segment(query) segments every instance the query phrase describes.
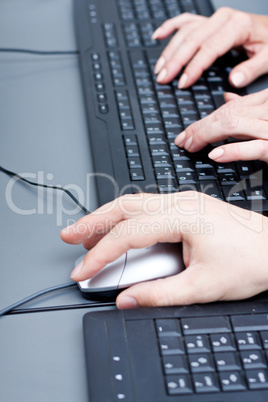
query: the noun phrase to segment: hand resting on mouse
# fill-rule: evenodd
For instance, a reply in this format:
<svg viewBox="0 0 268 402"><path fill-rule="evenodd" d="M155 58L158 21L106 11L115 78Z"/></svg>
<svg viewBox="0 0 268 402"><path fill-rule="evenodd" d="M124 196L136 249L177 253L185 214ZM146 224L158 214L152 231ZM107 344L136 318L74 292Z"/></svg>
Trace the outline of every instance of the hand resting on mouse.
<svg viewBox="0 0 268 402"><path fill-rule="evenodd" d="M201 193L193 192L185 192L165 195L149 194L125 195L102 207L63 230L60 235L64 241L71 244L82 244L89 250L82 263L77 266L71 275L74 281L82 281L95 275L109 263L115 260L130 249L147 247L157 243L166 242L174 243L183 242L183 257L186 269L180 273L166 278L137 284L123 291L117 298L117 308L131 308L141 306L162 306L212 302L218 300L236 300L250 297L268 289L268 264L266 248L268 235L268 219L259 214L233 206Z"/></svg>

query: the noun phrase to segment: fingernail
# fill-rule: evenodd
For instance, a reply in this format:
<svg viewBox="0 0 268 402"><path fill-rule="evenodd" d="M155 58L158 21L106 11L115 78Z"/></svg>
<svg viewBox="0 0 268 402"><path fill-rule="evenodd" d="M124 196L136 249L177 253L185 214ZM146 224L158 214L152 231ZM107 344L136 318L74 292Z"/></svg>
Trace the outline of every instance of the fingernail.
<svg viewBox="0 0 268 402"><path fill-rule="evenodd" d="M162 69L157 77L157 80L155 80L159 83L164 79L167 73L167 71L164 67L164 69Z"/></svg>
<svg viewBox="0 0 268 402"><path fill-rule="evenodd" d="M178 146L182 145L182 143L183 143L185 139L186 133L184 130L183 132L182 132L177 136L175 140L175 144Z"/></svg>
<svg viewBox="0 0 268 402"><path fill-rule="evenodd" d="M158 35L161 33L162 29L162 27L160 27L156 29L151 37L152 40L157 39Z"/></svg>
<svg viewBox="0 0 268 402"><path fill-rule="evenodd" d="M241 72L237 72L231 75L231 80L232 84L236 87L238 87L242 86L244 81L245 81L245 75Z"/></svg>
<svg viewBox="0 0 268 402"><path fill-rule="evenodd" d="M125 296L121 298L120 298L118 302L117 303L117 307L120 309L128 309L135 308L139 307L137 301L133 297Z"/></svg>
<svg viewBox="0 0 268 402"><path fill-rule="evenodd" d="M71 279L75 279L76 276L80 273L83 266L83 259L75 268L72 272L71 275Z"/></svg>
<svg viewBox="0 0 268 402"><path fill-rule="evenodd" d="M164 65L165 63L165 59L162 55L158 60L155 66L154 70L154 74L158 74Z"/></svg>
<svg viewBox="0 0 268 402"><path fill-rule="evenodd" d="M222 148L217 148L213 150L208 154L209 158L215 160L221 157L224 153L224 149Z"/></svg>
<svg viewBox="0 0 268 402"><path fill-rule="evenodd" d="M184 88L186 83L188 79L188 75L186 74L182 74L182 75L178 83L178 87L179 89L183 89Z"/></svg>
<svg viewBox="0 0 268 402"><path fill-rule="evenodd" d="M192 135L190 138L189 137L185 144L184 148L188 150L189 150L189 149L191 146L193 139Z"/></svg>

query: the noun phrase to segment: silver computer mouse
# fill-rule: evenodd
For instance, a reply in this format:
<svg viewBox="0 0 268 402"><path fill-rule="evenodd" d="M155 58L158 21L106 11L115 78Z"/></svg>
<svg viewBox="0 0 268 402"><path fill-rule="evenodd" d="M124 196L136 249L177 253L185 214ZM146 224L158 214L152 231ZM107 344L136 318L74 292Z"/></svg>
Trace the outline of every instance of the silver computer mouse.
<svg viewBox="0 0 268 402"><path fill-rule="evenodd" d="M100 272L90 279L78 282L78 286L85 297L94 300L114 300L117 295L124 289L138 283L174 275L182 271L185 267L183 261L181 244L177 243L159 243L153 246L140 249L132 249L113 262L104 267ZM75 263L76 267L84 257L85 253Z"/></svg>

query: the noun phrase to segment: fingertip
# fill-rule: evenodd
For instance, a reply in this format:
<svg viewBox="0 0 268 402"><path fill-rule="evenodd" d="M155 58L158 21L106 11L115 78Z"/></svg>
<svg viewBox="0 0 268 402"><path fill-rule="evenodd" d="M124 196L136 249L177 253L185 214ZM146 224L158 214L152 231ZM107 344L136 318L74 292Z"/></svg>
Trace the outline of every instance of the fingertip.
<svg viewBox="0 0 268 402"><path fill-rule="evenodd" d="M174 142L178 147L182 147L186 136L186 132L184 131L180 133L176 138Z"/></svg>
<svg viewBox="0 0 268 402"><path fill-rule="evenodd" d="M183 73L179 80L178 84L178 88L181 89L185 88L187 84L188 79L188 75L184 73Z"/></svg>
<svg viewBox="0 0 268 402"><path fill-rule="evenodd" d="M213 160L217 160L221 159L224 154L224 149L222 148L216 148L212 150L208 155L209 158Z"/></svg>
<svg viewBox="0 0 268 402"><path fill-rule="evenodd" d="M239 88L243 87L246 83L246 79L245 74L240 71L235 71L231 73L229 78L230 82L234 87Z"/></svg>
<svg viewBox="0 0 268 402"><path fill-rule="evenodd" d="M126 295L123 293L119 295L116 300L116 304L117 308L121 310L125 309L129 309L138 308L139 306L136 299L133 297Z"/></svg>
<svg viewBox="0 0 268 402"><path fill-rule="evenodd" d="M84 263L83 259L74 269L71 274L71 279L75 281L78 281L79 280L79 276L82 270Z"/></svg>
<svg viewBox="0 0 268 402"><path fill-rule="evenodd" d="M158 39L158 38L161 34L162 32L163 34L163 29L161 26L157 28L153 33L151 37L152 40Z"/></svg>

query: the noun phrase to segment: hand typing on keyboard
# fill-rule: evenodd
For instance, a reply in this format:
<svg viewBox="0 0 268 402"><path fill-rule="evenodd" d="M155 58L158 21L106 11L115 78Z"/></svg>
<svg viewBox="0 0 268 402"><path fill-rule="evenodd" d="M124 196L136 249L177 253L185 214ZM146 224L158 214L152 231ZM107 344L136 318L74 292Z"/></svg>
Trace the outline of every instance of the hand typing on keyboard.
<svg viewBox="0 0 268 402"><path fill-rule="evenodd" d="M248 298L268 289L268 267L266 249L268 234L268 219L259 214L232 206L201 193L193 192L183 192L163 195L150 194L125 195L110 203L103 206L93 213L81 219L73 225L63 230L60 235L65 242L73 244L83 244L89 251L82 264L73 271L72 278L76 281L84 280L93 276L107 264L115 260L131 248L142 248L161 242L183 242L183 256L186 270L174 276L136 285L122 292L117 298L117 308L127 308L143 306L185 305L195 303L203 303L221 300L231 300Z"/></svg>
<svg viewBox="0 0 268 402"><path fill-rule="evenodd" d="M184 68L178 83L179 88L185 88L193 84L200 78L202 74L217 58L233 48L241 46L250 58L233 68L229 76L230 83L235 87L242 87L248 84L261 75L268 72L268 17L264 16L249 14L227 8L220 8L211 18L188 14L184 14L166 21L153 34L154 39L164 39L177 30L155 65L155 73L158 74L157 81L164 84L171 81ZM268 163L268 124L267 120L268 100L268 90L241 98L234 94L229 93L225 94L226 104L203 119L187 127L175 140L176 145L191 152L195 152L200 150L210 143L216 143L231 137L238 139L251 140L222 145L216 148L209 154L210 158L218 162L224 162L259 159Z"/></svg>
<svg viewBox="0 0 268 402"><path fill-rule="evenodd" d="M230 137L245 141L224 144L223 142L217 147L210 152L209 157L217 162L228 162L242 160L261 160L268 163L268 90L267 89L258 93L241 97L231 93L226 93L225 96L227 103L206 117L187 127L185 131L178 135L175 140L175 144L191 152L195 152L200 150L210 143L218 143Z"/></svg>
<svg viewBox="0 0 268 402"><path fill-rule="evenodd" d="M229 78L231 84L236 87L242 87L248 84L261 75L268 72L268 17L264 16L249 14L227 8L222 8L217 11L209 18L186 13L180 15L164 22L154 33L152 37L160 40L166 38L175 31L177 31L162 53L155 67L155 73L158 74L157 81L164 84L169 82L179 74L184 66L184 71L179 80L179 88L187 88L200 78L204 70L214 63L217 58L233 48L240 46L244 49L250 59L236 66L232 71Z"/></svg>

